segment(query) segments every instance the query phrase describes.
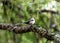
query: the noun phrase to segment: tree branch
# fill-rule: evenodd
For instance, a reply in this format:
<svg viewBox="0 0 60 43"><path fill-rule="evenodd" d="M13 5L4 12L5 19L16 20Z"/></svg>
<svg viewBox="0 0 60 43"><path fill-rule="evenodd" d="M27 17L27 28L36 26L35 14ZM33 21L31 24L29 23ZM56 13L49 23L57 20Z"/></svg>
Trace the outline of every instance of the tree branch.
<svg viewBox="0 0 60 43"><path fill-rule="evenodd" d="M49 33L45 30L47 29L44 29L35 25L29 25L23 26L19 26L12 24L0 24L0 29L3 30L8 30L14 32L18 34L21 33L19 34L29 32L34 32L38 33L41 37L44 37L48 39L49 40L53 40L54 42L54 40L58 42L60 42L60 40L57 40L60 39L60 35L57 33L53 33L49 32ZM58 37L59 38L57 38L57 37Z"/></svg>

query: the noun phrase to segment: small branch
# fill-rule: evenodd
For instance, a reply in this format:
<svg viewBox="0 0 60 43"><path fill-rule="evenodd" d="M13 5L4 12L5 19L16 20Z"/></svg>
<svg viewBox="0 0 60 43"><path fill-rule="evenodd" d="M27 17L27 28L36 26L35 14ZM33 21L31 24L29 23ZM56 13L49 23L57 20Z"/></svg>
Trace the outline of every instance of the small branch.
<svg viewBox="0 0 60 43"><path fill-rule="evenodd" d="M39 11L42 13L43 12L49 12L53 14L59 14L59 12L57 11L55 11L43 9L44 10Z"/></svg>

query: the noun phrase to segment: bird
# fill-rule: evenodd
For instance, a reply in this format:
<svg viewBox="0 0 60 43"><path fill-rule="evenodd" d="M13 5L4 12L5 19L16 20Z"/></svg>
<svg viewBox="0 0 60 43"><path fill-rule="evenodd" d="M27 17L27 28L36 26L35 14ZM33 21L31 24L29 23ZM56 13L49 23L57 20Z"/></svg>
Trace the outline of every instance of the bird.
<svg viewBox="0 0 60 43"><path fill-rule="evenodd" d="M31 18L27 21L25 22L21 22L14 25L18 26L22 26L20 25L25 24L31 25L35 24L35 20L33 16L32 18Z"/></svg>
<svg viewBox="0 0 60 43"><path fill-rule="evenodd" d="M31 25L35 24L35 20L33 16L31 19L30 19L26 22L23 23Z"/></svg>

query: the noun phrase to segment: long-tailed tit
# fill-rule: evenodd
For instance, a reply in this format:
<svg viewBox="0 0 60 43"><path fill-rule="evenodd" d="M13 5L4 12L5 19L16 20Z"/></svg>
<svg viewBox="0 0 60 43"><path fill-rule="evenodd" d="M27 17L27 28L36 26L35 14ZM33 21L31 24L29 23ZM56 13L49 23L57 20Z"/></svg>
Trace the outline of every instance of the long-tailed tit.
<svg viewBox="0 0 60 43"><path fill-rule="evenodd" d="M23 22L15 24L17 26L21 26L23 24L27 24L31 25L35 24L35 20L33 16L31 19L26 22Z"/></svg>
<svg viewBox="0 0 60 43"><path fill-rule="evenodd" d="M35 24L35 20L33 16L31 19L24 23L32 25Z"/></svg>

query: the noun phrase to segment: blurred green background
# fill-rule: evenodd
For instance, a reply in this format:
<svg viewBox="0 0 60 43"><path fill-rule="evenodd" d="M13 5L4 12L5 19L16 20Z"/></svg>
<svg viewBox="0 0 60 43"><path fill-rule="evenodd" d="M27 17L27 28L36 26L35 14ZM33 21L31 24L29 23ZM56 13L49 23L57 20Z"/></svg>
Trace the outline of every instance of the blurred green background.
<svg viewBox="0 0 60 43"><path fill-rule="evenodd" d="M50 20L49 20L51 16L51 14L50 13L40 13L41 8L44 7L45 4L49 3L50 1L52 1L52 0L10 0L9 1L5 3L5 2L2 2L7 0L0 0L0 23L19 23L19 22L24 22L26 21L29 19L33 16L35 18L36 22L37 25L42 26L43 28L46 28L46 24L47 24L48 27L50 25ZM0 43L46 43L47 39L43 37L42 39L37 33L32 33L32 32L29 32L29 33L24 33L24 34L16 34L12 32L6 31L6 30L0 30ZM56 24L58 24L58 28L60 28L60 15L58 14L54 16L54 20L56 22ZM59 12L60 11L59 7L60 8L60 5L57 7ZM56 0L58 4L59 0ZM45 23L42 20L43 19L45 21ZM47 42L47 43L50 43L50 41ZM39 17L41 16L42 18ZM45 24L45 23L47 23Z"/></svg>

